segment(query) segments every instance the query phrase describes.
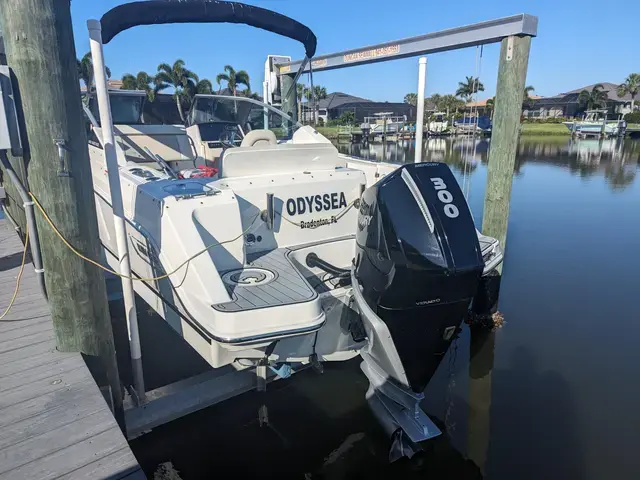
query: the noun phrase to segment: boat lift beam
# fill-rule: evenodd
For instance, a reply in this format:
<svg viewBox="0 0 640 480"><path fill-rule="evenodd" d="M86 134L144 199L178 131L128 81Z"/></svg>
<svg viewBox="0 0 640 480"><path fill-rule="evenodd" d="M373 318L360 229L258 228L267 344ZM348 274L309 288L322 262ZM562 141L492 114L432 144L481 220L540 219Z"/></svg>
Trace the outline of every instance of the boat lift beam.
<svg viewBox="0 0 640 480"><path fill-rule="evenodd" d="M527 14L516 15L408 38L325 55L315 56L312 61L302 68L302 73L308 72L310 68L315 72L355 66L411 57L481 45L496 43L510 36L528 36L535 37L537 33L538 17ZM280 74L294 75L298 73L304 60L298 60L280 65Z"/></svg>

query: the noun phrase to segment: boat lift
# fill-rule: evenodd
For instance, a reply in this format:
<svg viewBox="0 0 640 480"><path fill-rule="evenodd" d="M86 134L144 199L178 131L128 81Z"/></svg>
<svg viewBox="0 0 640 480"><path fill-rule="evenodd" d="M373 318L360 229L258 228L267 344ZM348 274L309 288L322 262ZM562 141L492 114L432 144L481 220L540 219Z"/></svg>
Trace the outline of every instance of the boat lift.
<svg viewBox="0 0 640 480"><path fill-rule="evenodd" d="M295 92L295 81L303 74L331 70L431 54L470 47L498 43L505 39L521 36L535 37L537 33L538 17L528 14L516 15L436 32L324 55L317 56L309 63L307 59L291 61L289 57L270 55L265 64L265 80L263 85L265 102L277 106L296 119L297 113L297 96L290 93ZM424 103L427 60L424 56L419 63L419 72L416 135L416 163L421 162L424 122Z"/></svg>
<svg viewBox="0 0 640 480"><path fill-rule="evenodd" d="M290 57L269 56L265 66L265 103L281 105L284 111L295 118L297 110L296 106L295 83L303 72L328 70L416 56L499 42L519 36L535 36L537 32L537 17L522 14L504 18L342 52L315 57L311 62L307 56L304 60L290 61ZM208 372L150 391L145 391L142 380L141 353L134 314L129 320L131 348L135 373L140 380L133 391L137 398L130 402L125 413L127 437L133 438L149 431L153 428L256 388L256 375L252 372L244 370L221 376L215 372ZM102 45L111 39L110 35L101 38L104 20L114 20L107 15L100 21L89 21L91 36L91 47L96 67L96 81L100 83L103 94L100 111L109 112ZM422 130L424 95L426 76L426 58L421 58L418 97L418 130L416 134L417 145L422 146ZM108 159L112 166L109 172L117 170L112 136L110 138ZM128 309L136 309L131 295L126 295ZM102 123L112 125L106 113ZM132 292L129 282L125 282L125 288ZM124 254L122 262L128 262L128 257ZM126 253L126 238L122 250ZM125 265L124 274L129 271Z"/></svg>

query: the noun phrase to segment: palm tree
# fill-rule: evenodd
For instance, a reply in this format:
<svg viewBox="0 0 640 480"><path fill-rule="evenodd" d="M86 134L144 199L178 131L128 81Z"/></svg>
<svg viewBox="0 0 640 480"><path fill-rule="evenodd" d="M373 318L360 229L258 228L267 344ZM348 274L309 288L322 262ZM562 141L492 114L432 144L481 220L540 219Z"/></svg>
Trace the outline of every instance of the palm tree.
<svg viewBox="0 0 640 480"><path fill-rule="evenodd" d="M409 93L405 95L404 99L404 103L405 103L416 106L417 104L417 94L415 93Z"/></svg>
<svg viewBox="0 0 640 480"><path fill-rule="evenodd" d="M307 101L307 104L310 104L312 99L315 97L315 101L327 98L327 91L325 87L320 86L316 85L312 89L308 87L302 87L302 94ZM318 120L318 114L317 103L315 106L315 110L312 115L314 124L316 124Z"/></svg>
<svg viewBox="0 0 640 480"><path fill-rule="evenodd" d="M479 78L475 78L472 76L466 76L464 82L459 82L455 95L465 99L466 103L470 101L474 94L480 91L484 91L484 85L480 82Z"/></svg>
<svg viewBox="0 0 640 480"><path fill-rule="evenodd" d="M141 71L135 76L128 73L122 76L122 90L138 90L145 91L149 100L153 102L155 100L155 96L158 92L159 85L155 82L155 77L145 72Z"/></svg>
<svg viewBox="0 0 640 480"><path fill-rule="evenodd" d="M241 85L245 85L250 90L250 80L249 76L247 72L243 70L237 71L230 65L226 65L224 69L226 73L221 73L217 75L216 79L216 83L220 86L222 81L227 81L227 87L231 92L233 96L237 96L237 86Z"/></svg>
<svg viewBox="0 0 640 480"><path fill-rule="evenodd" d="M79 77L83 82L85 86L87 93L89 93L94 82L94 72L92 60L91 52L87 52L81 59L77 59L77 68ZM111 72L109 68L105 67L107 78L111 78Z"/></svg>
<svg viewBox="0 0 640 480"><path fill-rule="evenodd" d="M179 114L183 122L185 121L183 106L191 101L195 90L200 81L197 75L193 72L185 68L185 62L179 59L174 62L173 66L163 63L158 66L158 72L155 78L155 88L159 91L169 87L174 87L174 96Z"/></svg>
<svg viewBox="0 0 640 480"><path fill-rule="evenodd" d="M315 100L317 101L322 100L327 98L327 91L325 87L316 85L315 87L314 85L314 90ZM317 104L315 105L314 120L314 124L316 124L317 126L318 121L319 109Z"/></svg>
<svg viewBox="0 0 640 480"><path fill-rule="evenodd" d="M316 85L315 87L314 85L314 91L316 100L320 100L328 98L327 97L327 91L325 87L320 86Z"/></svg>
<svg viewBox="0 0 640 480"><path fill-rule="evenodd" d="M489 110L490 112L490 118L492 121L493 117L493 114L495 102L495 97L494 97L487 99L485 106L486 110ZM526 93L526 88L525 91Z"/></svg>
<svg viewBox="0 0 640 480"><path fill-rule="evenodd" d="M443 96L441 100L441 107L447 111L447 117L450 113L452 111L458 112L458 110L464 106L464 102L453 95L449 94Z"/></svg>
<svg viewBox="0 0 640 480"><path fill-rule="evenodd" d="M640 92L640 73L631 73L625 80L618 88L617 93L620 97L630 94L631 96L631 112L634 112L635 100L636 95Z"/></svg>
<svg viewBox="0 0 640 480"><path fill-rule="evenodd" d="M302 123L302 100L304 97L305 92L305 88L304 84L299 83L297 84L296 85L297 105L298 111L298 116L297 120Z"/></svg>
<svg viewBox="0 0 640 480"><path fill-rule="evenodd" d="M578 103L584 106L586 110L590 110L596 108L601 108L606 107L606 102L608 98L608 95L604 88L602 84L597 84L593 86L592 91L584 90L581 91L578 97Z"/></svg>
<svg viewBox="0 0 640 480"><path fill-rule="evenodd" d="M527 105L528 106L532 106L533 104L533 100L530 95L530 93L535 91L535 90L534 86L529 85L525 87L523 95L523 104Z"/></svg>
<svg viewBox="0 0 640 480"><path fill-rule="evenodd" d="M443 97L439 94L433 94L428 100L434 105L436 109L441 110L442 100Z"/></svg>

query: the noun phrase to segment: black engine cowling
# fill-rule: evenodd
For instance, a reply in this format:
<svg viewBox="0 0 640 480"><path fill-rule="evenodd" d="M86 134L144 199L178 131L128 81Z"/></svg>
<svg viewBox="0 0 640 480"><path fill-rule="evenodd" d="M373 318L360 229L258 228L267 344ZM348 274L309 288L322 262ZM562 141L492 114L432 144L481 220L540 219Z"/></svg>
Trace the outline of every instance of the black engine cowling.
<svg viewBox="0 0 640 480"><path fill-rule="evenodd" d="M361 199L356 238L355 275L367 304L388 327L412 389L417 392L423 391L443 357L468 309L482 275L484 264L474 224L464 196L449 167L442 163L419 163L401 167L365 191Z"/></svg>

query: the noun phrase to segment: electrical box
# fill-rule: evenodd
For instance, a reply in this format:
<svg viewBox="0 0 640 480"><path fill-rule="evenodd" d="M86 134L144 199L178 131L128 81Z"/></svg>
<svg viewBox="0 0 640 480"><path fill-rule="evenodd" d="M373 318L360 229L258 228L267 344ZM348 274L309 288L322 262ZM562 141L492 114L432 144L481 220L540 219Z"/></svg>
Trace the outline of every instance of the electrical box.
<svg viewBox="0 0 640 480"><path fill-rule="evenodd" d="M281 103L282 94L281 89L280 70L278 65L292 62L291 61L291 57L287 56L268 55L265 65L265 95L264 102L270 105L279 106Z"/></svg>
<svg viewBox="0 0 640 480"><path fill-rule="evenodd" d="M22 148L18 124L16 109L11 77L11 71L9 67L5 65L0 65L0 96L2 100L0 103L0 150L11 150L12 155L17 156L22 156Z"/></svg>

